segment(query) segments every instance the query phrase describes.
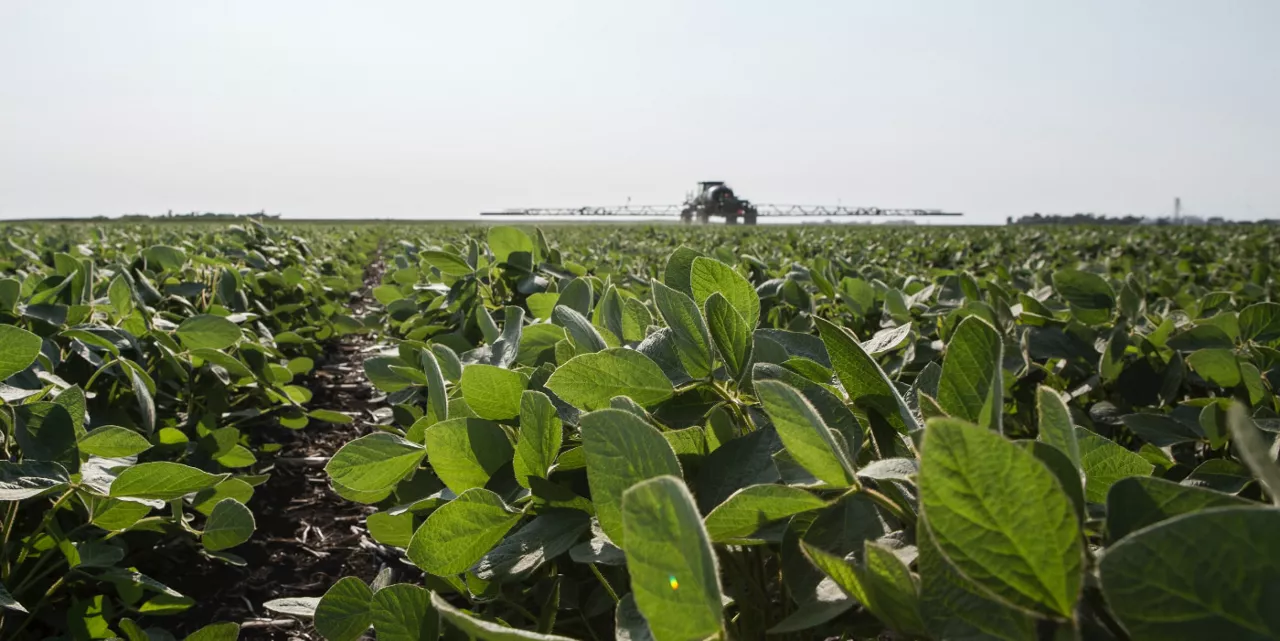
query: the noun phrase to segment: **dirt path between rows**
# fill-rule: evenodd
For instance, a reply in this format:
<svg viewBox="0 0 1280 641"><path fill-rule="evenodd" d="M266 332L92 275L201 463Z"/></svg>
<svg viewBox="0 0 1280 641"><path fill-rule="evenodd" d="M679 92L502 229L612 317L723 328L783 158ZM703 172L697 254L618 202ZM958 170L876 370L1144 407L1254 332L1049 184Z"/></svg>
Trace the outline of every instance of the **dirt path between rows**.
<svg viewBox="0 0 1280 641"><path fill-rule="evenodd" d="M332 344L311 374L296 381L314 392L309 408L339 411L356 417L352 424L338 425L316 422L297 432L276 426L262 432L262 443L280 443L282 448L254 473L270 473L270 479L258 488L249 504L255 514L257 529L251 541L230 551L246 559L245 567L236 567L178 553L161 561L170 567L155 570L177 590L196 600L196 605L182 615L155 623L185 635L212 622L236 622L242 625L240 640L322 640L308 623L267 611L262 603L285 597L318 597L343 576L354 576L370 583L383 567L399 565L394 551L374 542L366 533L363 520L375 509L343 499L331 490L323 466L343 444L371 431L374 410L382 400L364 378L363 363L374 343L370 336L352 335ZM379 258L365 270L363 289L353 296L351 315L359 318L374 302L370 291L379 284L385 267Z"/></svg>

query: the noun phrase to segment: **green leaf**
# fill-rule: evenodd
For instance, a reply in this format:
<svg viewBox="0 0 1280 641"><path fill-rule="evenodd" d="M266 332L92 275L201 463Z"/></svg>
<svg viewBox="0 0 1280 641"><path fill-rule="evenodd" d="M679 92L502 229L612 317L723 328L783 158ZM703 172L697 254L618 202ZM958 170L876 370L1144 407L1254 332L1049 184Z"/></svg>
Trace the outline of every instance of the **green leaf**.
<svg viewBox="0 0 1280 641"><path fill-rule="evenodd" d="M204 489L213 487L230 475L226 474L210 474L196 468L172 462L159 461L138 464L128 467L120 472L110 487L110 497L124 497L170 501Z"/></svg>
<svg viewBox="0 0 1280 641"><path fill-rule="evenodd" d="M1166 447L1180 443L1189 442L1197 442L1203 440L1205 436L1190 426L1169 416L1154 414L1139 414L1122 415L1121 419L1125 426L1141 439L1158 447Z"/></svg>
<svg viewBox="0 0 1280 641"><path fill-rule="evenodd" d="M917 542L919 551L917 563L921 581L921 611L926 629L935 639L997 639L1007 641L1036 641L1040 638L1037 633L1035 620L1023 611L992 599L990 594L961 575L940 553L925 527L918 530Z"/></svg>
<svg viewBox="0 0 1280 641"><path fill-rule="evenodd" d="M690 285L693 298L700 308L715 293L721 294L746 322L748 331L755 328L759 323L761 306L759 297L754 288L748 280L731 267L712 258L698 257L693 260L690 272Z"/></svg>
<svg viewBox="0 0 1280 641"><path fill-rule="evenodd" d="M472 488L484 487L495 472L512 460L513 449L503 429L494 422L477 418L456 418L432 425L425 430L425 443L429 461L434 472L449 489L458 494Z"/></svg>
<svg viewBox="0 0 1280 641"><path fill-rule="evenodd" d="M1080 453L1075 430L1068 407L1058 392L1047 386L1038 386L1037 391L1037 414L1039 430L1039 440L1056 448L1063 453L1076 468L1080 470Z"/></svg>
<svg viewBox="0 0 1280 641"><path fill-rule="evenodd" d="M61 488L70 482L68 471L60 463L43 461L26 460L21 462L0 461L0 501L17 501L36 496L46 492Z"/></svg>
<svg viewBox="0 0 1280 641"><path fill-rule="evenodd" d="M946 414L1002 433L1003 395L1003 378L1002 373L1003 343L1000 334L989 324L977 316L969 316L959 324L947 345L936 399Z"/></svg>
<svg viewBox="0 0 1280 641"><path fill-rule="evenodd" d="M351 424L354 420L352 416L341 412L330 410L320 409L316 409L307 412L307 416L316 420L337 425L344 425Z"/></svg>
<svg viewBox="0 0 1280 641"><path fill-rule="evenodd" d="M383 544L401 548L407 548L414 532L414 514L410 511L394 514L386 512L379 512L369 515L366 520L366 526L373 539Z"/></svg>
<svg viewBox="0 0 1280 641"><path fill-rule="evenodd" d="M544 564L566 552L590 529L591 519L585 512L569 509L552 509L545 511L486 553L470 570L479 578L488 581L511 582L524 580Z"/></svg>
<svg viewBox="0 0 1280 641"><path fill-rule="evenodd" d="M867 353L874 356L895 350L906 344L913 325L909 322L897 327L880 330L861 345Z"/></svg>
<svg viewBox="0 0 1280 641"><path fill-rule="evenodd" d="M390 393L398 391L410 386L413 382L395 371L392 366L402 367L406 365L400 358L380 356L366 359L363 366L366 377L374 387L384 392Z"/></svg>
<svg viewBox="0 0 1280 641"><path fill-rule="evenodd" d="M661 315L672 332L672 337L678 358L689 376L695 379L707 378L712 370L712 364L710 346L711 342L708 329L697 304L692 298L678 291L655 282L652 291L655 303Z"/></svg>
<svg viewBox="0 0 1280 641"><path fill-rule="evenodd" d="M430 514L414 534L407 550L407 555L413 564L431 574L442 576L461 573L467 570L504 537L507 532L520 520L521 514L512 512L497 494L482 488L471 488Z"/></svg>
<svg viewBox="0 0 1280 641"><path fill-rule="evenodd" d="M1193 513L1216 507L1260 507L1258 503L1208 489L1176 483L1158 478L1138 476L1123 479L1113 484L1107 495L1107 517L1106 524L1108 539L1114 542L1141 529L1183 514Z"/></svg>
<svg viewBox="0 0 1280 641"><path fill-rule="evenodd" d="M583 415L580 419L583 448L586 459L589 488L601 527L606 535L618 546L625 549L621 504L624 491L639 482L662 475L681 476L681 469L673 449L657 429L634 415L623 410L605 409Z"/></svg>
<svg viewBox="0 0 1280 641"><path fill-rule="evenodd" d="M185 638L185 641L236 641L239 637L240 625L232 622L226 622L211 624L203 627Z"/></svg>
<svg viewBox="0 0 1280 641"><path fill-rule="evenodd" d="M480 641L575 641L571 638L548 634L541 634L508 627L478 618L454 607L436 593L431 592L431 602L444 620L470 638Z"/></svg>
<svg viewBox="0 0 1280 641"><path fill-rule="evenodd" d="M1241 374L1239 361L1231 349L1198 349L1187 357L1186 362L1196 374L1212 384L1228 389L1237 386L1241 381Z"/></svg>
<svg viewBox="0 0 1280 641"><path fill-rule="evenodd" d="M705 527L712 542L726 542L747 537L769 523L801 513L826 507L827 503L807 490L780 485L752 485L736 492L710 512L705 519Z"/></svg>
<svg viewBox="0 0 1280 641"><path fill-rule="evenodd" d="M146 248L141 253L148 263L148 268L157 271L165 270L172 271L180 270L187 262L186 253L180 249L168 246L157 245Z"/></svg>
<svg viewBox="0 0 1280 641"><path fill-rule="evenodd" d="M448 419L448 399L443 372L437 357L431 353L425 351L420 354L419 359L424 374L427 380L427 398L425 416L431 424Z"/></svg>
<svg viewBox="0 0 1280 641"><path fill-rule="evenodd" d="M823 319L816 318L822 341L826 348L833 368L852 404L866 411L874 411L899 433L904 435L919 429L914 416L876 361L850 336L837 326Z"/></svg>
<svg viewBox="0 0 1280 641"><path fill-rule="evenodd" d="M241 330L236 324L224 318L206 314L202 314L184 320L177 330L177 335L188 349L206 349L221 350L234 346L241 337Z"/></svg>
<svg viewBox="0 0 1280 641"><path fill-rule="evenodd" d="M329 641L354 641L362 636L372 623L370 604L374 594L366 583L355 577L346 577L341 579L327 591L316 606L313 623L317 631Z"/></svg>
<svg viewBox="0 0 1280 641"><path fill-rule="evenodd" d="M539 319L549 319L560 298L560 293L541 292L530 295L526 300L526 305L531 315Z"/></svg>
<svg viewBox="0 0 1280 641"><path fill-rule="evenodd" d="M1209 509L1180 516L1134 533L1110 548L1100 561L1101 586L1112 611L1134 639L1188 640L1215 639L1263 640L1280 638L1280 619L1275 608L1276 577L1280 574L1280 510L1239 507Z"/></svg>
<svg viewBox="0 0 1280 641"><path fill-rule="evenodd" d="M374 593L370 606L371 619L378 641L435 641L440 635L440 618L432 604L430 594L426 589L410 584L394 584L381 589Z"/></svg>
<svg viewBox="0 0 1280 641"><path fill-rule="evenodd" d="M1082 581L1083 552L1074 508L1051 472L1031 454L990 430L952 419L930 419L925 433L919 484L921 511L926 517L928 529L943 554L965 577L1013 605L1070 618Z"/></svg>
<svg viewBox="0 0 1280 641"><path fill-rule="evenodd" d="M546 382L546 387L562 400L579 408L594 410L608 407L611 399L616 396L626 396L643 406L649 407L671 398L674 392L670 381L658 365L640 352L624 348L612 348L600 352L578 355L556 370Z"/></svg>
<svg viewBox="0 0 1280 641"><path fill-rule="evenodd" d="M194 357L198 357L209 363L223 368L231 375L237 379L250 378L254 376L254 372L238 359L219 350L206 348L190 349L190 354Z"/></svg>
<svg viewBox="0 0 1280 641"><path fill-rule="evenodd" d="M1269 343L1280 337L1280 303L1270 302L1252 304L1240 311L1239 318L1240 333L1242 338L1260 343Z"/></svg>
<svg viewBox="0 0 1280 641"><path fill-rule="evenodd" d="M1192 327L1168 339L1166 345L1172 349L1182 351L1193 351L1203 349L1224 349L1229 350L1234 347L1234 342L1226 331L1216 325L1205 324Z"/></svg>
<svg viewBox="0 0 1280 641"><path fill-rule="evenodd" d="M1280 508L1280 467L1273 452L1279 451L1272 438L1264 438L1250 416L1249 411L1241 402L1235 401L1228 411L1227 423L1237 455L1264 487L1273 504Z"/></svg>
<svg viewBox="0 0 1280 641"><path fill-rule="evenodd" d="M109 458L117 458L137 455L151 448L151 444L146 438L134 431L123 427L106 425L94 429L79 439L78 446L81 453L87 455L93 455Z"/></svg>
<svg viewBox="0 0 1280 641"><path fill-rule="evenodd" d="M325 471L334 482L358 492L376 492L389 489L414 470L427 453L425 448L392 434L379 432L367 435L347 443L326 464Z"/></svg>
<svg viewBox="0 0 1280 641"><path fill-rule="evenodd" d="M699 639L718 633L723 624L720 581L716 559L690 493L678 478L664 475L638 483L624 493L622 503L622 522L626 542L625 551L636 605L648 623L656 641Z"/></svg>
<svg viewBox="0 0 1280 641"><path fill-rule="evenodd" d="M750 362L753 343L750 329L741 315L718 291L708 297L704 305L709 333L716 346L718 351L735 378L741 378Z"/></svg>
<svg viewBox="0 0 1280 641"><path fill-rule="evenodd" d="M474 271L468 263L459 255L444 251L431 250L420 253L421 257L431 266L439 270L442 274L452 276L464 276L470 274Z"/></svg>
<svg viewBox="0 0 1280 641"><path fill-rule="evenodd" d="M562 303L556 307L552 314L552 319L554 323L564 328L578 352L583 353L598 352L607 348L607 344L599 332L584 315Z"/></svg>
<svg viewBox="0 0 1280 641"><path fill-rule="evenodd" d="M1115 306L1115 294L1108 282L1097 274L1069 269L1057 271L1053 275L1053 285L1058 294L1067 301L1075 315L1085 323L1098 324L1106 322Z"/></svg>
<svg viewBox="0 0 1280 641"><path fill-rule="evenodd" d="M496 226L489 229L487 238L489 247L492 252L496 263L515 263L532 268L534 255L536 250L532 239L524 232L514 227L506 226Z"/></svg>
<svg viewBox="0 0 1280 641"><path fill-rule="evenodd" d="M1085 490L1085 500L1094 503L1105 503L1108 492L1113 484L1121 479L1133 476L1149 476L1154 469L1153 465L1140 456L1111 441L1082 428L1076 428L1077 439L1079 444L1081 467L1086 479Z"/></svg>
<svg viewBox="0 0 1280 641"><path fill-rule="evenodd" d="M193 497L191 507L202 514L209 516L218 503L227 498L235 499L241 503L247 504L254 494L253 486L242 479L233 477L225 480L212 487L200 491Z"/></svg>
<svg viewBox="0 0 1280 641"><path fill-rule="evenodd" d="M513 467L517 482L523 487L529 488L528 476L547 478L550 470L559 452L563 440L562 424L554 406L546 395L539 391L525 390L521 398L519 439L515 451Z"/></svg>
<svg viewBox="0 0 1280 641"><path fill-rule="evenodd" d="M794 388L781 382L770 380L757 380L754 385L756 394L773 423L784 445L798 463L817 478L829 485L838 488L848 487L856 482L853 466L847 458L844 448L838 446L830 430L816 410L802 394Z"/></svg>
<svg viewBox="0 0 1280 641"><path fill-rule="evenodd" d="M924 626L921 618L918 580L912 575L907 567L894 551L880 544L869 541L865 542L864 564L860 571L866 591L868 609L893 629L905 636L914 637L924 635Z"/></svg>
<svg viewBox="0 0 1280 641"><path fill-rule="evenodd" d="M232 498L225 498L215 504L207 519L201 538L202 546L211 551L225 550L243 543L249 540L256 528L253 514L245 505Z"/></svg>
<svg viewBox="0 0 1280 641"><path fill-rule="evenodd" d="M591 282L584 278L575 278L565 285L560 293L559 306L564 306L573 311L585 320L586 315L590 314L593 306L593 300L594 294ZM586 320L587 325L591 323Z"/></svg>
<svg viewBox="0 0 1280 641"><path fill-rule="evenodd" d="M691 275L693 262L705 254L682 245L670 254L664 268L663 283L670 288L687 295L692 296Z"/></svg>
<svg viewBox="0 0 1280 641"><path fill-rule="evenodd" d="M21 372L34 363L40 352L43 340L38 336L15 326L0 324L0 382L15 374Z"/></svg>
<svg viewBox="0 0 1280 641"><path fill-rule="evenodd" d="M519 416L521 395L528 383L528 377L522 373L490 365L478 364L471 364L464 367L461 383L463 397L467 403L478 416L492 420L501 420Z"/></svg>

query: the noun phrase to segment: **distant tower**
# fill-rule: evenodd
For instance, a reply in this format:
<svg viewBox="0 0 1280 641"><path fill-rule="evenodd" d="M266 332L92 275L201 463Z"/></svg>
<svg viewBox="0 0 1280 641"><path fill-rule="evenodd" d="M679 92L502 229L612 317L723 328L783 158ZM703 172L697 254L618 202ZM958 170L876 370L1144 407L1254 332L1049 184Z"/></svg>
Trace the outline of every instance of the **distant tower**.
<svg viewBox="0 0 1280 641"><path fill-rule="evenodd" d="M1181 211L1182 210L1181 201L1180 197L1175 197L1173 215L1173 220L1174 224L1181 224Z"/></svg>

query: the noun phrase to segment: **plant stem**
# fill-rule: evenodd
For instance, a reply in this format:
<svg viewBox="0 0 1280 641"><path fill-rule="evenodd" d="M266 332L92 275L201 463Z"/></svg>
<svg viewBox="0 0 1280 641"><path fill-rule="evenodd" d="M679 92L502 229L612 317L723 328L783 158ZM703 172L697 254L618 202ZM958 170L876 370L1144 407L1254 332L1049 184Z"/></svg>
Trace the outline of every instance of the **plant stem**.
<svg viewBox="0 0 1280 641"><path fill-rule="evenodd" d="M46 529L62 504L74 495L75 488L72 487L62 494L49 509L38 527L31 533L19 554L16 563L20 563L26 559L34 545L35 538L38 534Z"/></svg>
<svg viewBox="0 0 1280 641"><path fill-rule="evenodd" d="M620 601L619 597L598 568L595 563L588 563L590 569L616 604Z"/></svg>

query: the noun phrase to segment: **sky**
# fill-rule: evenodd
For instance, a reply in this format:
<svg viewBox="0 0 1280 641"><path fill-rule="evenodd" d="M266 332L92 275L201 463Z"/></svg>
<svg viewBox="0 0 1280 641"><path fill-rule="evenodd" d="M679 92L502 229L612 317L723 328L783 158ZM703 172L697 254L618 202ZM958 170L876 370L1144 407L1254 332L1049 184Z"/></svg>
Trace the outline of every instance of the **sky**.
<svg viewBox="0 0 1280 641"><path fill-rule="evenodd" d="M3 0L0 4L0 218L93 216L174 211L266 212L308 218L463 218L503 208L679 202L698 180L725 180L753 202L935 208L965 212L967 223L995 223L1034 212L1167 215L1177 195L1189 214L1244 219L1280 216L1280 1L1108 0L725 1L659 0L632 1L340 2L301 0L192 2Z"/></svg>

